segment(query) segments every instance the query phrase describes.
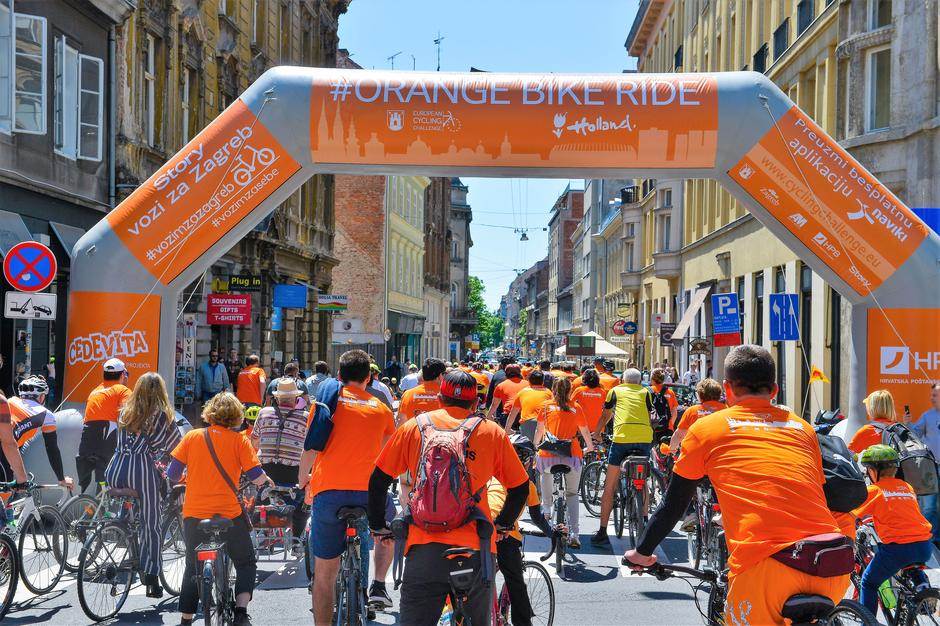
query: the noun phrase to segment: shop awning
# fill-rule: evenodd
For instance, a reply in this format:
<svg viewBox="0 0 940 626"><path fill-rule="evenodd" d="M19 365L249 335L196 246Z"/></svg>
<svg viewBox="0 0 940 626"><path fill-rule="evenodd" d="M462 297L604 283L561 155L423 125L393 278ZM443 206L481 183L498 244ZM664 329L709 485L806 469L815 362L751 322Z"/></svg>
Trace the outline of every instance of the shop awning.
<svg viewBox="0 0 940 626"><path fill-rule="evenodd" d="M50 222L51 227L56 236L71 259L73 258L73 249L80 238L85 234L85 230L77 227L54 222Z"/></svg>
<svg viewBox="0 0 940 626"><path fill-rule="evenodd" d="M627 356L627 352L613 345L595 332L588 332L586 336L593 336L595 339L595 356L601 356L620 357ZM560 356L566 356L566 347L564 345L555 350L554 354Z"/></svg>
<svg viewBox="0 0 940 626"><path fill-rule="evenodd" d="M697 288L691 297L689 305L677 325L672 337L673 342L684 339L688 333L694 319L703 304L711 289L711 285Z"/></svg>
<svg viewBox="0 0 940 626"><path fill-rule="evenodd" d="M32 241L33 237L20 215L11 212L0 210L0 252L4 257L12 247L19 243L26 241Z"/></svg>

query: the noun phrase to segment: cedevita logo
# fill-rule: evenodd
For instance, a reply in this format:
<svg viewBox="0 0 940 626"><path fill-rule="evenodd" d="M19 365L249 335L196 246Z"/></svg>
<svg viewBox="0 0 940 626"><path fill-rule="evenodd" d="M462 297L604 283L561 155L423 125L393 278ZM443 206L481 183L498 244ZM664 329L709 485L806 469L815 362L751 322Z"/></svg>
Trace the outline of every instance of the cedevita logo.
<svg viewBox="0 0 940 626"><path fill-rule="evenodd" d="M940 351L930 352L912 352L909 347L883 346L880 350L880 373L888 375L910 375L912 367L915 371L935 371L940 369Z"/></svg>
<svg viewBox="0 0 940 626"><path fill-rule="evenodd" d="M149 352L149 348L144 331L113 331L107 334L99 333L91 333L87 336L77 337L73 339L69 346L68 355L68 364L73 364L103 361L115 357L132 358Z"/></svg>

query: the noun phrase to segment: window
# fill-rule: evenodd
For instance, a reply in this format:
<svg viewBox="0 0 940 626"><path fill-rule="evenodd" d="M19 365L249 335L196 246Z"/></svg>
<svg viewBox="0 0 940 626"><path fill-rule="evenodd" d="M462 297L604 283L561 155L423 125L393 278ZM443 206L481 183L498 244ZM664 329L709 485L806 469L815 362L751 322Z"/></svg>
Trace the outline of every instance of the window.
<svg viewBox="0 0 940 626"><path fill-rule="evenodd" d="M301 22L303 30L301 40L301 59L304 66L315 66L315 55L314 18L302 5L301 10Z"/></svg>
<svg viewBox="0 0 940 626"><path fill-rule="evenodd" d="M667 188L662 190L661 191L661 201L660 205L663 207L672 207L672 189Z"/></svg>
<svg viewBox="0 0 940 626"><path fill-rule="evenodd" d="M812 309L811 311L813 272L806 264L801 266L800 283L801 317L800 316L802 352L806 355L812 355L811 333L812 325ZM802 388L804 395L808 392L810 372L806 359L802 359ZM805 407L804 418L809 414L810 408L808 402L804 402Z"/></svg>
<svg viewBox="0 0 940 626"><path fill-rule="evenodd" d="M798 35L803 33L810 25L814 18L814 0L801 0L797 6L797 31Z"/></svg>
<svg viewBox="0 0 940 626"><path fill-rule="evenodd" d="M102 156L104 93L104 75L103 60L85 55L79 55L79 158L100 161Z"/></svg>
<svg viewBox="0 0 940 626"><path fill-rule="evenodd" d="M779 59L789 46L789 18L786 18L775 31L773 37L774 51L774 59Z"/></svg>
<svg viewBox="0 0 940 626"><path fill-rule="evenodd" d="M627 242L624 247L626 260L625 258L626 271L630 272L635 271L634 262L634 250L635 246L634 242Z"/></svg>
<svg viewBox="0 0 940 626"><path fill-rule="evenodd" d="M754 299L755 303L754 310L755 326L754 343L759 345L763 344L764 309L763 305L764 301L764 280L763 271L755 275L754 284Z"/></svg>
<svg viewBox="0 0 940 626"><path fill-rule="evenodd" d="M251 0L251 44L256 44L260 43L264 35L264 19L266 14L264 0Z"/></svg>
<svg viewBox="0 0 940 626"><path fill-rule="evenodd" d="M189 68L183 67L181 74L181 109L182 113L181 122L181 131L182 143L185 144L195 135L191 131L191 124L195 116L192 107L192 100L194 89L192 89L192 73Z"/></svg>
<svg viewBox="0 0 940 626"><path fill-rule="evenodd" d="M662 227L661 241L662 245L660 251L667 252L671 250L671 215L664 215L661 221Z"/></svg>
<svg viewBox="0 0 940 626"><path fill-rule="evenodd" d="M867 132L888 128L890 124L891 58L889 45L869 50L866 54L866 108L865 123Z"/></svg>
<svg viewBox="0 0 940 626"><path fill-rule="evenodd" d="M683 66L683 47L681 44L676 50L674 56L674 70L679 71Z"/></svg>
<svg viewBox="0 0 940 626"><path fill-rule="evenodd" d="M46 134L46 19L41 17L14 13L15 33L14 49L13 112L13 132L32 134Z"/></svg>
<svg viewBox="0 0 940 626"><path fill-rule="evenodd" d="M753 67L754 71L763 73L766 69L767 56L768 52L768 47L765 42L759 49L753 58Z"/></svg>
<svg viewBox="0 0 940 626"><path fill-rule="evenodd" d="M54 146L56 152L70 158L75 159L77 155L78 68L78 51L67 43L65 36L59 36L55 42L54 75Z"/></svg>
<svg viewBox="0 0 940 626"><path fill-rule="evenodd" d="M13 13L12 0L0 0L0 131L10 134L12 123L12 116L13 54Z"/></svg>
<svg viewBox="0 0 940 626"><path fill-rule="evenodd" d="M154 37L147 33L145 37L142 67L143 74L141 99L142 109L142 120L145 139L147 143L151 147L155 145L155 114L156 82L156 62L155 58L156 44Z"/></svg>
<svg viewBox="0 0 940 626"><path fill-rule="evenodd" d="M777 376L777 384L779 389L778 396L780 398L786 397L786 381L785 372L787 367L786 362L786 351L782 342L778 342L776 346ZM786 293L786 278L784 268L778 267L775 271L775 282L774 293Z"/></svg>
<svg viewBox="0 0 940 626"><path fill-rule="evenodd" d="M285 63L290 62L291 29L291 17L290 13L291 9L290 5L285 4L281 4L279 8L280 44L280 60Z"/></svg>
<svg viewBox="0 0 940 626"><path fill-rule="evenodd" d="M236 12L238 0L219 0L219 15L224 15L234 20L236 16Z"/></svg>
<svg viewBox="0 0 940 626"><path fill-rule="evenodd" d="M840 406L841 384L841 363L842 359L841 344L842 325L841 320L841 297L839 293L830 288L830 363L830 390L831 394L830 407L835 408Z"/></svg>
<svg viewBox="0 0 940 626"><path fill-rule="evenodd" d="M890 25L892 21L892 0L869 0L869 5L870 27L873 30Z"/></svg>

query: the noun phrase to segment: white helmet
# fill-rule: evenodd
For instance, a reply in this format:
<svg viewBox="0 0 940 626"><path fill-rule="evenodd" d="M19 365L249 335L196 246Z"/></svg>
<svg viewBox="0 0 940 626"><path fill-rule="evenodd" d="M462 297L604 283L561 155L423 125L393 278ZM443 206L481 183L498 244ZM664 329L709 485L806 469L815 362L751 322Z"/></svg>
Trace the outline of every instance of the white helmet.
<svg viewBox="0 0 940 626"><path fill-rule="evenodd" d="M22 398L37 398L48 393L49 388L46 380L42 376L36 375L31 375L20 382L18 386L18 395Z"/></svg>

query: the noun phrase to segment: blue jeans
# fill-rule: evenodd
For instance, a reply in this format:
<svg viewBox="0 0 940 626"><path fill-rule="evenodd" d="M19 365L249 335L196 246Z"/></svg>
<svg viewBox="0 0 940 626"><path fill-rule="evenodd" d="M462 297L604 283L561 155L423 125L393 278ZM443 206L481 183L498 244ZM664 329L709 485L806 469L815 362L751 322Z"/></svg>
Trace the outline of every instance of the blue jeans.
<svg viewBox="0 0 940 626"><path fill-rule="evenodd" d="M862 575L861 581L860 602L875 615L877 609L879 586L903 568L907 566L919 563L926 563L932 555L932 546L930 541L922 541L913 543L901 544L892 543L880 544L873 558ZM916 584L927 583L927 577L921 570L913 572L913 577Z"/></svg>
<svg viewBox="0 0 940 626"><path fill-rule="evenodd" d="M932 541L936 542L940 542L940 507L938 507L938 494L931 494L917 497L919 507L922 514L932 525Z"/></svg>

